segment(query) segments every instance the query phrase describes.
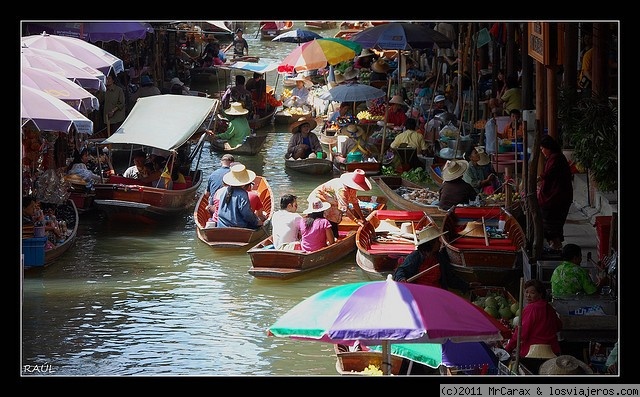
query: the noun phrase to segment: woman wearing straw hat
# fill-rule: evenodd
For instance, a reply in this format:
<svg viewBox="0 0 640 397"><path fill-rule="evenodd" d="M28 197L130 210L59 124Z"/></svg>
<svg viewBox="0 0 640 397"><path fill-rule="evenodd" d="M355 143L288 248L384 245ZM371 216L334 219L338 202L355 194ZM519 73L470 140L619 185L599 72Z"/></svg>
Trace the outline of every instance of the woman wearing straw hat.
<svg viewBox="0 0 640 397"><path fill-rule="evenodd" d="M409 254L395 270L393 276L394 280L400 282L407 282L413 277L423 272L425 273L410 281L417 284L434 286L445 289L454 288L464 292L469 291L469 284L457 276L452 270L450 264L450 260L446 250L442 248L438 238L445 233L441 232L434 223L421 230L415 232L415 242L416 250Z"/></svg>
<svg viewBox="0 0 640 397"><path fill-rule="evenodd" d="M377 57L375 53L369 48L364 48L361 52L359 56L357 56L353 66L356 69L371 69L373 63Z"/></svg>
<svg viewBox="0 0 640 397"><path fill-rule="evenodd" d="M400 127L404 126L406 121L407 117L406 113L408 106L404 101L400 95L394 95L389 102L390 108L387 117L387 122Z"/></svg>
<svg viewBox="0 0 640 397"><path fill-rule="evenodd" d="M235 227L255 229L262 225L262 221L257 217L254 211L251 207L249 196L245 186L253 181L256 177L256 173L247 169L242 163L232 166L229 172L224 175L223 180L226 186L219 189L219 195L220 199L217 210L217 227Z"/></svg>
<svg viewBox="0 0 640 397"><path fill-rule="evenodd" d="M462 178L469 166L467 161L463 160L448 160L445 165L442 171L443 184L439 190L439 201L438 205L440 209L446 210L459 204L465 204L476 199L477 193L475 189L467 182Z"/></svg>
<svg viewBox="0 0 640 397"><path fill-rule="evenodd" d="M488 195L493 194L499 183L498 179L492 167L490 159L483 146L472 147L470 154L468 156L469 162L469 166L462 178L471 185L475 189L477 193L483 193Z"/></svg>
<svg viewBox="0 0 640 397"><path fill-rule="evenodd" d="M225 140L224 145L225 149L232 149L238 147L245 141L246 137L250 136L252 132L246 116L248 114L248 110L243 107L242 103L238 102L232 102L229 108L224 110L224 112L230 119L228 127L225 132L216 135L213 131L208 131L213 137L219 140Z"/></svg>
<svg viewBox="0 0 640 397"><path fill-rule="evenodd" d="M372 71L370 74L370 79L371 85L375 86L379 88L387 83L388 78L388 74L391 69L387 61L383 58L378 58L371 66Z"/></svg>
<svg viewBox="0 0 640 397"><path fill-rule="evenodd" d="M303 211L307 216L298 220L301 239L300 244L303 251L308 252L313 252L335 243L335 239L332 229L332 225L328 220L324 218L324 212L332 206L329 203L316 199L313 201L309 201L307 210Z"/></svg>
<svg viewBox="0 0 640 397"><path fill-rule="evenodd" d="M331 222L334 235L338 239L338 225L342 220L343 215L347 215L356 222L363 222L365 218L358 202L357 191L369 191L372 185L362 169L357 169L352 172L343 173L340 177L331 179L315 188L309 195L307 199L310 202L319 200L327 202L332 206L326 210L324 216Z"/></svg>
<svg viewBox="0 0 640 397"><path fill-rule="evenodd" d="M364 136L364 129L356 124L350 124L340 129L340 134L349 137L343 142L340 153L334 153L334 158L336 162L343 163L347 162L347 158L350 153L358 152L362 154L363 160L370 157L374 153L374 148L366 140Z"/></svg>
<svg viewBox="0 0 640 397"><path fill-rule="evenodd" d="M524 293L525 306L521 313L520 338L520 347L519 354L525 367L535 372L541 364L540 359L548 359L560 354L560 346L557 335L562 327L562 323L557 312L546 299L546 289L542 282L534 278L524 283ZM517 344L518 326L516 326L512 337L504 347L507 352L512 354ZM549 354L544 354L541 350L548 350Z"/></svg>
<svg viewBox="0 0 640 397"><path fill-rule="evenodd" d="M317 125L317 123L313 117L301 117L295 122L291 124L290 129L292 135L289 142L287 151L285 155L285 159L293 158L294 159L303 159L309 157L312 153L315 154L323 151L321 144L317 135L311 132Z"/></svg>
<svg viewBox="0 0 640 397"><path fill-rule="evenodd" d="M307 104L308 97L309 91L308 87L312 86L311 81L303 75L299 74L292 79L296 85L291 91L291 96L285 101L284 106L287 107L301 107Z"/></svg>

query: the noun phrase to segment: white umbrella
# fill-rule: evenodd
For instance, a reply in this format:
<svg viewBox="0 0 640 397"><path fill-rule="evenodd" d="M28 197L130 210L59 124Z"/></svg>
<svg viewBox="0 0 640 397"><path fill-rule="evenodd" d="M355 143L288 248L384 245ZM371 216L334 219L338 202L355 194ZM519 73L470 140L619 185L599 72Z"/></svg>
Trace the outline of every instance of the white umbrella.
<svg viewBox="0 0 640 397"><path fill-rule="evenodd" d="M56 131L69 132L73 125L78 132L91 134L93 131L93 122L87 118L75 109L59 99L37 89L21 85L21 109L22 127L30 121L41 131Z"/></svg>
<svg viewBox="0 0 640 397"><path fill-rule="evenodd" d="M63 101L78 110L87 113L99 109L99 100L93 95L79 85L57 74L45 70L24 66L21 69L21 85L33 88L38 89L51 95Z"/></svg>

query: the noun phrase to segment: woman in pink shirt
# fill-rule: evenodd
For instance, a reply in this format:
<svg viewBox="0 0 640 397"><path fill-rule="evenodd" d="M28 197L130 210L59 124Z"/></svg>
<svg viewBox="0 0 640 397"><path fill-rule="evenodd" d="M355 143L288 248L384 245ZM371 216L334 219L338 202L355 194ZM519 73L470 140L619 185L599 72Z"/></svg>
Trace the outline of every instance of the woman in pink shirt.
<svg viewBox="0 0 640 397"><path fill-rule="evenodd" d="M299 220L299 227L301 235L301 247L304 252L312 252L318 250L334 243L335 241L330 222L324 218L324 211L332 207L328 202L324 202L319 200L309 202L309 207L303 212L306 216Z"/></svg>

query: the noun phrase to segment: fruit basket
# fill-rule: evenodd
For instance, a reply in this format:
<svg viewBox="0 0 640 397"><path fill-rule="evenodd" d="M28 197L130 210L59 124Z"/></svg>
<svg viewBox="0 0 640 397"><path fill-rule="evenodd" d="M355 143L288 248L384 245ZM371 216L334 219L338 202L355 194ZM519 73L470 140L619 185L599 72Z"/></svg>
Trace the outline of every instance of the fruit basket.
<svg viewBox="0 0 640 397"><path fill-rule="evenodd" d="M482 308L493 317L500 321L513 330L514 325L514 318L520 315L520 311L518 301L503 287L496 287L488 286L484 287L475 288L470 291L470 301L475 305Z"/></svg>

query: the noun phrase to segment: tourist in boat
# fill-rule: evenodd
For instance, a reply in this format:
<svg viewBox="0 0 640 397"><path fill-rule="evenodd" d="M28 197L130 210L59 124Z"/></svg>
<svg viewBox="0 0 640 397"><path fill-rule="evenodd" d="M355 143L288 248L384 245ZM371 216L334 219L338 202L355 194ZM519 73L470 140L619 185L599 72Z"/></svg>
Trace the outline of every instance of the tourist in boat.
<svg viewBox="0 0 640 397"><path fill-rule="evenodd" d="M217 207L217 227L233 227L255 229L262 225L262 221L258 218L252 209L248 193L244 186L254 181L256 177L256 173L248 169L242 164L235 164L223 178L225 186L219 189L219 193L220 201Z"/></svg>
<svg viewBox="0 0 640 397"><path fill-rule="evenodd" d="M271 220L272 230L272 240L275 249L294 249L299 245L300 235L300 226L298 222L303 217L297 211L298 207L297 196L288 193L281 196L280 201L280 209L274 213Z"/></svg>
<svg viewBox="0 0 640 397"><path fill-rule="evenodd" d="M340 152L334 153L334 161L341 163L346 163L350 153L361 153L363 162L374 155L376 149L373 145L367 142L363 128L355 124L349 124L341 129L340 133L349 137L344 141Z"/></svg>
<svg viewBox="0 0 640 397"><path fill-rule="evenodd" d="M470 154L468 155L469 161L469 165L462 178L471 185L475 189L477 193L483 193L487 195L493 194L495 189L499 187L499 181L492 167L489 155L485 151L483 146L472 147Z"/></svg>
<svg viewBox="0 0 640 397"><path fill-rule="evenodd" d="M319 138L311 131L318 125L314 118L310 117L301 117L296 122L292 123L289 129L292 134L288 144L288 148L284 159L294 158L292 159L304 159L309 157L312 153L315 154L323 151Z"/></svg>
<svg viewBox="0 0 640 397"><path fill-rule="evenodd" d="M466 204L476 199L477 194L476 190L467 182L462 178L469 166L467 160L448 160L445 165L442 171L442 175L443 183L439 190L439 196L438 205L441 210L449 210L450 208L459 204Z"/></svg>
<svg viewBox="0 0 640 397"><path fill-rule="evenodd" d="M240 102L248 112L247 116L249 119L253 117L254 109L252 93L245 87L245 76L238 74L235 77L235 86L228 88L224 93L221 99L221 102L224 109L228 108L232 102Z"/></svg>
<svg viewBox="0 0 640 397"><path fill-rule="evenodd" d="M332 230L332 225L324 216L324 211L328 210L332 205L328 203L318 199L308 202L309 206L303 213L308 215L298 221L301 237L301 247L304 252L313 252L335 243L336 239Z"/></svg>
<svg viewBox="0 0 640 397"><path fill-rule="evenodd" d="M554 269L551 278L551 289L553 297L572 296L581 293L589 295L593 295L604 285L609 281L608 277L599 277L596 282L593 281L587 269L580 266L582 259L582 252L580 247L576 244L568 244L562 248L561 260L563 261Z"/></svg>
<svg viewBox="0 0 640 397"><path fill-rule="evenodd" d="M220 167L211 173L208 178L207 183L207 191L209 194L209 205L213 205L213 199L215 192L219 189L224 185L223 181L223 177L230 171L230 166L235 160L233 154L225 153L221 158L220 163Z"/></svg>
<svg viewBox="0 0 640 397"><path fill-rule="evenodd" d="M238 147L244 142L247 137L251 135L251 128L247 119L248 110L243 107L242 103L238 102L232 102L229 108L224 110L224 114L230 118L229 125L225 132L217 134L210 130L206 131L215 139L224 141L224 148L228 150Z"/></svg>
<svg viewBox="0 0 640 397"><path fill-rule="evenodd" d="M251 208L260 221L263 222L267 219L266 215L264 211L264 207L263 203L258 194L254 188L254 182L250 182L243 187L247 190Z"/></svg>
<svg viewBox="0 0 640 397"><path fill-rule="evenodd" d="M24 196L22 199L22 226L29 225L33 225L35 221L36 211L38 207L36 199L32 196Z"/></svg>
<svg viewBox="0 0 640 397"><path fill-rule="evenodd" d="M186 186L186 179L180 170L179 162L175 161L172 165L167 165L164 169L160 176L161 181L158 183L158 187L161 187L170 190L176 189L177 191L177 186Z"/></svg>
<svg viewBox="0 0 640 397"><path fill-rule="evenodd" d="M389 102L389 106L390 106L387 117L387 122L392 124L394 126L404 126L407 119L406 111L408 106L404 101L400 95L394 95Z"/></svg>
<svg viewBox="0 0 640 397"><path fill-rule="evenodd" d="M548 302L546 298L546 287L538 279L532 279L525 282L524 287L524 296L525 304L521 313L520 332L517 325L513 332L513 336L503 348L512 355L517 344L517 335L520 334L520 346L519 355L524 365L533 372L537 373L539 367L542 363L538 359L530 358L526 358L532 345L541 344L548 345L555 355L560 355L561 351L560 345L557 334L562 328L562 323L556 310Z"/></svg>
<svg viewBox="0 0 640 397"><path fill-rule="evenodd" d="M127 178L138 179L144 179L147 175L145 171L144 165L146 161L146 155L144 151L140 150L136 150L133 154L133 158L134 164L126 169L124 173L123 172L123 177Z"/></svg>
<svg viewBox="0 0 640 397"><path fill-rule="evenodd" d="M100 182L102 179L100 175L97 175L88 169L87 164L89 160L89 153L88 148L83 148L79 153L76 149L74 152L74 157L73 161L69 165L67 171L67 175L79 175L85 182L89 183L93 183Z"/></svg>
<svg viewBox="0 0 640 397"><path fill-rule="evenodd" d="M319 200L330 203L330 208L325 211L324 217L331 222L333 233L337 239L339 235L338 226L342 219L343 215L347 215L356 222L364 222L366 218L362 212L358 201L357 194L358 191L369 191L372 186L365 173L362 169L357 169L352 172L345 172L340 177L331 179L315 188L308 196L307 201L311 202Z"/></svg>

